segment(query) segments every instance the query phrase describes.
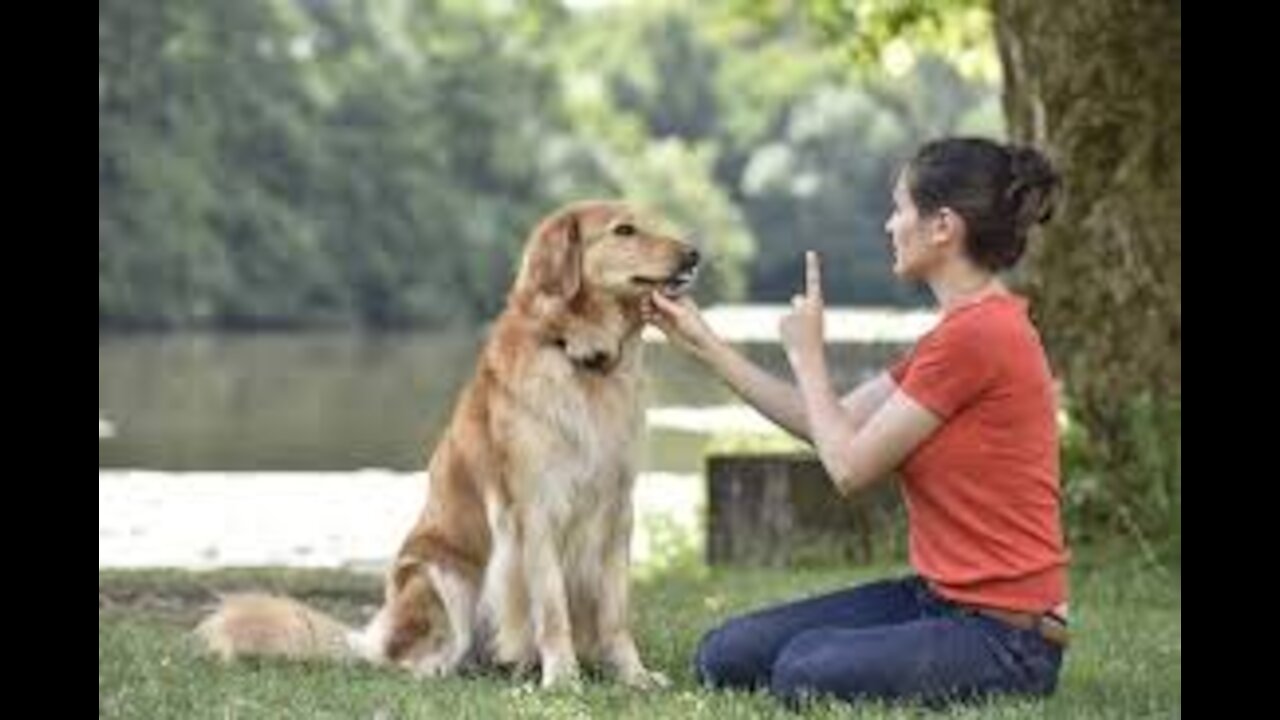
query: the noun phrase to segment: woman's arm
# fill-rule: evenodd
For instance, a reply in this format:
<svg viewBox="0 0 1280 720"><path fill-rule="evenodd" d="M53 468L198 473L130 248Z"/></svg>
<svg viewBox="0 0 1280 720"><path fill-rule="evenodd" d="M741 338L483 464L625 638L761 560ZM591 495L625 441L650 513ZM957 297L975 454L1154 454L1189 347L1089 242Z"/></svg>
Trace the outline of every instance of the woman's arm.
<svg viewBox="0 0 1280 720"><path fill-rule="evenodd" d="M676 344L703 362L744 401L793 435L807 442L813 441L804 401L796 385L771 374L714 334L701 315L696 305L688 297L673 301L656 292L645 309L645 319L657 326ZM852 426L859 427L881 406L886 402L896 387L887 373L882 373L858 386L843 399L842 405Z"/></svg>
<svg viewBox="0 0 1280 720"><path fill-rule="evenodd" d="M794 385L772 375L715 334L690 298L670 299L655 292L643 308L644 319L657 326L672 342L703 362L741 398L788 432L804 440L809 441L809 429L801 396Z"/></svg>
<svg viewBox="0 0 1280 720"><path fill-rule="evenodd" d="M941 420L895 387L891 379L883 376L882 393L890 387L889 396L860 423L854 413L842 406L832 389L823 347L823 301L821 293L819 262L815 253L807 253L806 294L793 298L793 312L782 319L780 330L789 361L797 378L807 420L812 431L812 440L821 460L840 491L845 494L853 492L886 475L903 462L908 455L937 429ZM864 410L873 404L869 391L860 404Z"/></svg>

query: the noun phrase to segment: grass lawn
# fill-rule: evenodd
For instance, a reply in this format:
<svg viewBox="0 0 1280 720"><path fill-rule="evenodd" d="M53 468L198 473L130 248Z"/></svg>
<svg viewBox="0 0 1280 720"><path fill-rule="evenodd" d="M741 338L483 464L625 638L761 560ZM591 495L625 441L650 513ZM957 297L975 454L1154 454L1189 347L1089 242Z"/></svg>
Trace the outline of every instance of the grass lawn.
<svg viewBox="0 0 1280 720"><path fill-rule="evenodd" d="M640 575L635 583L634 615L638 641L648 666L664 671L674 681L671 689L649 693L633 692L605 681L589 680L580 691L541 692L534 684L499 677L417 681L397 671L367 667L271 662L226 666L197 654L186 633L213 603L215 591L239 588L273 589L294 595L356 624L365 621L380 598L377 577L326 571L221 571L207 574L170 571L99 571L99 712L102 717L139 718L500 718L717 718L796 717L766 695L703 692L693 684L690 659L700 635L729 614L899 572L901 568L854 569L708 570L690 561ZM1111 718L1180 717L1181 631L1180 574L1176 571L1146 569L1133 560L1096 557L1073 568L1073 641L1057 695L1045 702L1007 701L937 713L899 707L818 704L805 714L810 717L929 718Z"/></svg>

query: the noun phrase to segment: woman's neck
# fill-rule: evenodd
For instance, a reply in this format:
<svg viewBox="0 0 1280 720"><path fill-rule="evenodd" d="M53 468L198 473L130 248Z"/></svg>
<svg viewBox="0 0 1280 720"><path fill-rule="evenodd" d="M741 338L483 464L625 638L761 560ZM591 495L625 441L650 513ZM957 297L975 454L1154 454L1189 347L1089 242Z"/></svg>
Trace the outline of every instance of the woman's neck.
<svg viewBox="0 0 1280 720"><path fill-rule="evenodd" d="M930 279L928 283L942 311L947 312L972 303L988 296L1007 292L1003 284L997 276L985 271L969 267L953 267L951 270L939 273L936 277Z"/></svg>

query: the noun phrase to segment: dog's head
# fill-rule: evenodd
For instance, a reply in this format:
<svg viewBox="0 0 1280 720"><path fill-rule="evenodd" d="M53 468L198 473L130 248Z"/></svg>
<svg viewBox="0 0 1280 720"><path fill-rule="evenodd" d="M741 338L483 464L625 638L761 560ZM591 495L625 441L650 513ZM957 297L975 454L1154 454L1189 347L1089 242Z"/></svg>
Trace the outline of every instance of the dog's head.
<svg viewBox="0 0 1280 720"><path fill-rule="evenodd" d="M606 296L623 301L636 301L655 289L674 297L688 290L696 276L700 253L689 244L664 233L656 222L643 216L627 204L614 201L587 201L565 206L542 221L528 239L515 289L518 295L568 303L584 293L594 296Z"/></svg>

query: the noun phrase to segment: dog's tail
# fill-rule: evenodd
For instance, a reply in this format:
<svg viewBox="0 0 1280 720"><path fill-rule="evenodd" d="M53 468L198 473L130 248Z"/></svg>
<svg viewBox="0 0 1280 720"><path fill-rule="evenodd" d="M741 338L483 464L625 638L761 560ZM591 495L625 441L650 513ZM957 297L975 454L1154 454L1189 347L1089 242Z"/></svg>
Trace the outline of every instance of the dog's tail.
<svg viewBox="0 0 1280 720"><path fill-rule="evenodd" d="M291 598L274 595L253 593L226 596L217 610L198 625L194 632L208 649L226 661L246 657L278 657L292 659L318 659L353 660L365 657L360 633L332 617Z"/></svg>

